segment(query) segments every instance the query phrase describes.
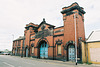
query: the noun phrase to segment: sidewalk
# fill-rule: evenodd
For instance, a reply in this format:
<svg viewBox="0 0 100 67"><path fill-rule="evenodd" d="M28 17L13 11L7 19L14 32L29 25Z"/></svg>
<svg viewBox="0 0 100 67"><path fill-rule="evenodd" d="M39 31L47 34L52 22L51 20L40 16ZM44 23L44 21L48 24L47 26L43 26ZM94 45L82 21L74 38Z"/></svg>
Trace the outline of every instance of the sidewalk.
<svg viewBox="0 0 100 67"><path fill-rule="evenodd" d="M75 65L75 62L70 62L72 61L67 62L69 61L63 62L64 61L54 60L44 59L40 59L29 57L22 57L24 58L34 60L40 62L48 63L51 64L55 64L60 65L58 64L63 65L71 66L78 67L100 67L100 64L93 64L89 65L85 63L82 64L78 63L78 65Z"/></svg>
<svg viewBox="0 0 100 67"><path fill-rule="evenodd" d="M67 62L69 61L63 62L64 61L54 60L44 59L40 59L29 57L23 57L23 59L28 59L33 60L39 62L46 63L50 64L61 65L69 67L100 67L100 64L93 64L89 65L85 63L81 64L78 63L78 65L75 65L75 62L70 62L72 61ZM22 58L19 56L14 56L12 57L17 57Z"/></svg>

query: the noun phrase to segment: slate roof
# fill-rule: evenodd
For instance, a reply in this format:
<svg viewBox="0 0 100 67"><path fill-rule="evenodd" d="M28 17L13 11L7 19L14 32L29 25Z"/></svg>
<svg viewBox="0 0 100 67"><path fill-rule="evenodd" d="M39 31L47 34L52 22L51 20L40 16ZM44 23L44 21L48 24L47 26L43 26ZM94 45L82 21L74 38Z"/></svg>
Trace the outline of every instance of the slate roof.
<svg viewBox="0 0 100 67"><path fill-rule="evenodd" d="M86 42L91 42L100 41L100 30L95 30L97 31L92 31L88 38Z"/></svg>
<svg viewBox="0 0 100 67"><path fill-rule="evenodd" d="M20 37L12 41L22 40L26 37L23 36L20 36Z"/></svg>

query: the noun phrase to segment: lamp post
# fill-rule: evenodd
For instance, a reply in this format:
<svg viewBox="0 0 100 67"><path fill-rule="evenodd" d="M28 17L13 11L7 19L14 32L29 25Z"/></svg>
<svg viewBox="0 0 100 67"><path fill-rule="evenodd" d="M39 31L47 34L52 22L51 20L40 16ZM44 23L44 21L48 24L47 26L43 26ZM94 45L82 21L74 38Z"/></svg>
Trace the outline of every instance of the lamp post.
<svg viewBox="0 0 100 67"><path fill-rule="evenodd" d="M75 44L76 56L76 66L77 64L77 40L76 29L76 17L75 13L78 13L73 11L74 15L74 19L75 29Z"/></svg>
<svg viewBox="0 0 100 67"><path fill-rule="evenodd" d="M12 41L13 42L14 38L14 34L12 34L12 38L13 36ZM12 50L12 54L10 55L13 55L13 49ZM13 45L11 46L13 47ZM13 44L14 44L15 43L13 43Z"/></svg>
<svg viewBox="0 0 100 67"><path fill-rule="evenodd" d="M23 42L22 49L22 53L21 57L22 59L24 55L23 50L24 52L24 42L25 36L23 36Z"/></svg>

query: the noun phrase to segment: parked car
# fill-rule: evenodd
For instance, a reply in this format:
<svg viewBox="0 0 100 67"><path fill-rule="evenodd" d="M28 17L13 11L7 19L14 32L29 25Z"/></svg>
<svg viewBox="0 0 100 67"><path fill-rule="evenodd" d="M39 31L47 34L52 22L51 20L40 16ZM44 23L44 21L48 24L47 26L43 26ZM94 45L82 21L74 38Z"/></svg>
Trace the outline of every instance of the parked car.
<svg viewBox="0 0 100 67"><path fill-rule="evenodd" d="M3 55L10 55L10 53L3 53Z"/></svg>

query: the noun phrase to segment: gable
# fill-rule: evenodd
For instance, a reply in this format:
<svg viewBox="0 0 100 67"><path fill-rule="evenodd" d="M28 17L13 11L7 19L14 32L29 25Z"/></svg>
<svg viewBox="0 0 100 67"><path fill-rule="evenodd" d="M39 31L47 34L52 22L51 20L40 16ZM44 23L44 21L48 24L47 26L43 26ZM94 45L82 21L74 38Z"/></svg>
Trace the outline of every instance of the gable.
<svg viewBox="0 0 100 67"><path fill-rule="evenodd" d="M38 28L38 31L42 31L42 30L50 28L49 27L49 25L43 24Z"/></svg>
<svg viewBox="0 0 100 67"><path fill-rule="evenodd" d="M43 20L40 24L37 29L39 30L37 31L39 31L50 28L54 28L56 26L46 23L45 19L43 19Z"/></svg>

